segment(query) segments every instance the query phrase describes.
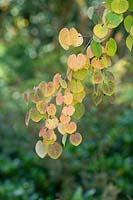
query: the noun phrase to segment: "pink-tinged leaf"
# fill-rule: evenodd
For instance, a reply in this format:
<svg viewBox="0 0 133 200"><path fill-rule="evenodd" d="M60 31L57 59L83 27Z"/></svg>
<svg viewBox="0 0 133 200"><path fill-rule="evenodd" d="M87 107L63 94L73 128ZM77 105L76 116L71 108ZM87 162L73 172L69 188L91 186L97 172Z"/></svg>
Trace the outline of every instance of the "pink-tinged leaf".
<svg viewBox="0 0 133 200"><path fill-rule="evenodd" d="M82 137L80 133L77 133L70 135L70 140L71 144L75 145L73 146L78 146L82 141Z"/></svg>
<svg viewBox="0 0 133 200"><path fill-rule="evenodd" d="M46 127L42 127L39 132L39 137L43 137L47 130L47 128Z"/></svg>
<svg viewBox="0 0 133 200"><path fill-rule="evenodd" d="M61 93L58 93L56 97L56 104L58 105L62 105L63 101L64 101L63 97Z"/></svg>
<svg viewBox="0 0 133 200"><path fill-rule="evenodd" d="M25 122L26 126L28 126L30 119L30 112L28 111L25 116Z"/></svg>

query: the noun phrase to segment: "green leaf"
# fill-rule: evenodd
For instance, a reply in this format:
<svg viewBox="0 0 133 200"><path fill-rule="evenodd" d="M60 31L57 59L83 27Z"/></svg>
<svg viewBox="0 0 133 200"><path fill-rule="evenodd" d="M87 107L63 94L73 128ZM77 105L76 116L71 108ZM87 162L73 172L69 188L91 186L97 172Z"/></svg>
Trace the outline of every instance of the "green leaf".
<svg viewBox="0 0 133 200"><path fill-rule="evenodd" d="M129 4L129 9L127 10L132 11L133 11L133 1L132 0L128 0Z"/></svg>
<svg viewBox="0 0 133 200"><path fill-rule="evenodd" d="M106 50L108 55L112 57L114 56L117 50L117 46L116 41L112 38L110 38L108 42L106 44Z"/></svg>
<svg viewBox="0 0 133 200"><path fill-rule="evenodd" d="M38 112L36 108L31 108L33 109L30 109L29 113L30 111L30 118L33 120L31 121L38 122L42 119L43 119L44 115L40 114L39 111Z"/></svg>
<svg viewBox="0 0 133 200"><path fill-rule="evenodd" d="M106 37L108 33L108 27L107 29L106 25L98 24L94 26L93 31L96 36L100 39L102 39Z"/></svg>
<svg viewBox="0 0 133 200"><path fill-rule="evenodd" d="M93 40L92 41L90 45L93 55L99 58L100 57L102 53L102 49L101 45Z"/></svg>
<svg viewBox="0 0 133 200"><path fill-rule="evenodd" d="M118 14L119 14L123 13L127 11L129 7L129 4L127 0L113 0L111 4L111 7L112 11Z"/></svg>
<svg viewBox="0 0 133 200"><path fill-rule="evenodd" d="M80 70L79 70L75 72L73 72L72 76L76 79L80 80L84 80L86 78L88 70L84 69Z"/></svg>
<svg viewBox="0 0 133 200"><path fill-rule="evenodd" d="M111 10L111 6L112 0L106 0L106 8L109 10Z"/></svg>
<svg viewBox="0 0 133 200"><path fill-rule="evenodd" d="M103 97L102 93L98 90L97 92L93 94L92 99L96 106L100 104L102 101ZM97 87L97 89L98 89L98 88Z"/></svg>
<svg viewBox="0 0 133 200"><path fill-rule="evenodd" d="M85 108L83 104L82 103L78 103L73 107L75 107L75 111L73 115L73 118L76 120L78 120L83 116L85 112Z"/></svg>
<svg viewBox="0 0 133 200"><path fill-rule="evenodd" d="M130 29L133 24L133 17L130 15L129 15L125 18L124 23L124 25L127 32L130 32Z"/></svg>
<svg viewBox="0 0 133 200"><path fill-rule="evenodd" d="M40 140L36 143L35 150L37 154L40 158L44 158L47 154L47 146L43 144L44 143Z"/></svg>
<svg viewBox="0 0 133 200"><path fill-rule="evenodd" d="M104 17L105 23L107 26L107 27L113 29L111 28L116 28L118 25L119 27L119 25L123 20L123 15L122 14L118 14L110 12L109 12L107 13L106 13Z"/></svg>
<svg viewBox="0 0 133 200"><path fill-rule="evenodd" d="M126 44L127 48L131 51L133 46L133 37L129 35L126 39Z"/></svg>
<svg viewBox="0 0 133 200"><path fill-rule="evenodd" d="M79 93L83 91L84 90L84 86L82 82L80 80L76 80L72 79L70 83L69 81L68 87L71 91L71 92L75 93Z"/></svg>
<svg viewBox="0 0 133 200"><path fill-rule="evenodd" d="M111 81L107 82L109 83L104 83L102 86L102 90L105 95L110 96L114 93L114 83Z"/></svg>

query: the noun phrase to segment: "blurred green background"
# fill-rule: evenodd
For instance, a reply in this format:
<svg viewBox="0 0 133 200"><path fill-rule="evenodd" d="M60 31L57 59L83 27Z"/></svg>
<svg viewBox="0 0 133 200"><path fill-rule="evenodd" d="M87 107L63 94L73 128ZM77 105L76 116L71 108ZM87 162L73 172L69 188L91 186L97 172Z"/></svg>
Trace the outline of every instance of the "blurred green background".
<svg viewBox="0 0 133 200"><path fill-rule="evenodd" d="M127 34L121 24L115 31L111 33L118 43L118 52L114 59L114 63L112 68L116 77L116 97L113 102L109 99L105 99L99 106L95 106L91 98L91 86L89 95L86 101L86 114L79 123L79 129L83 136L83 143L78 147L73 147L68 141L60 160L52 160L48 158L40 159L35 153L34 148L38 135L39 126L33 123L26 127L24 123L24 117L27 110L22 97L23 92L33 87L43 80L49 81L57 71L65 75L66 69L66 62L67 56L70 52L66 52L58 45L58 33L61 28L66 26L68 27L75 26L81 33L90 37L92 34L92 27L96 24L103 9L101 0L63 0L0 0L0 200L133 200L133 169L132 164L133 126L133 57L129 51L125 47L125 39ZM83 49L83 46L77 50ZM72 48L72 52L76 50Z"/></svg>

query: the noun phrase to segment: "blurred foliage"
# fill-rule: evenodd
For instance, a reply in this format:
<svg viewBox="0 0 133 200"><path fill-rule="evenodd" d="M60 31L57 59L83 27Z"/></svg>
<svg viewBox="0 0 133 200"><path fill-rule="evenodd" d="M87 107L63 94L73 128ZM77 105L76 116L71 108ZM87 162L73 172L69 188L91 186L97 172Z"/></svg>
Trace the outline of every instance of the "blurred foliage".
<svg viewBox="0 0 133 200"><path fill-rule="evenodd" d="M77 148L71 146L68 141L62 157L56 161L51 160L47 158L43 160L39 159L34 150L34 146L36 142L37 132L39 129L38 125L32 124L27 128L24 123L24 114L27 109L23 102L22 93L29 88L31 88L43 80L50 80L53 75L58 71L65 75L66 67L65 65L67 53L62 50L59 46L57 38L60 28L67 26L69 27L74 26L83 34L91 36L92 27L97 21L103 9L99 0L88 1L80 0L71 1L51 0L28 0L0 0L0 98L0 134L1 138L0 143L0 200L56 200L54 199L66 200L129 200L133 198L132 189L133 172L132 158L133 126L133 82L132 78L133 72L133 59L130 53L125 47L125 40L126 34L121 25L116 31L111 33L118 43L119 49L117 55L114 60L115 64L113 68L116 75L116 95L115 99L106 99L99 107L94 106L90 97L91 87L89 91L89 96L86 100L86 113L82 120L79 122L80 130L83 134L83 143ZM91 21L90 19L90 5L95 10Z"/></svg>

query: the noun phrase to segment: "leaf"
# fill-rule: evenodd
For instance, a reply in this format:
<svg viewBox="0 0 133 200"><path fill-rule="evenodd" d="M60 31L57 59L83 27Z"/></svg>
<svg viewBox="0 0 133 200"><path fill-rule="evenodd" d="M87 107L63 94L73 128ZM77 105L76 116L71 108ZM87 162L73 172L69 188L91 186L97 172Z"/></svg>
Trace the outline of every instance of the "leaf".
<svg viewBox="0 0 133 200"><path fill-rule="evenodd" d="M56 117L52 119L47 119L45 123L45 126L49 129L51 130L57 128L58 124L58 119Z"/></svg>
<svg viewBox="0 0 133 200"><path fill-rule="evenodd" d="M91 50L94 55L95 56L99 58L100 57L102 53L102 49L101 45L93 40L92 41L90 45L91 49Z"/></svg>
<svg viewBox="0 0 133 200"><path fill-rule="evenodd" d="M108 80L109 81L114 82L115 80L114 74L110 71L105 71L105 75Z"/></svg>
<svg viewBox="0 0 133 200"><path fill-rule="evenodd" d="M48 115L53 116L56 114L56 106L52 103L47 107L47 111Z"/></svg>
<svg viewBox="0 0 133 200"><path fill-rule="evenodd" d="M84 99L86 94L84 90L82 92L78 93L74 93L73 96L73 104L82 103L83 99Z"/></svg>
<svg viewBox="0 0 133 200"><path fill-rule="evenodd" d="M84 90L84 86L82 82L80 80L76 80L72 79L70 83L69 81L68 87L71 91L71 92L75 93L79 93L83 91Z"/></svg>
<svg viewBox="0 0 133 200"><path fill-rule="evenodd" d="M117 50L117 46L116 41L112 38L111 37L107 43L106 44L106 48L105 46L107 54L112 57L114 56Z"/></svg>
<svg viewBox="0 0 133 200"><path fill-rule="evenodd" d="M30 112L28 111L25 116L25 122L26 126L28 126L30 119Z"/></svg>
<svg viewBox="0 0 133 200"><path fill-rule="evenodd" d="M127 48L131 51L133 46L133 37L132 37L129 35L126 39L126 44Z"/></svg>
<svg viewBox="0 0 133 200"><path fill-rule="evenodd" d="M105 5L108 10L111 10L111 4L112 0L106 0L106 4Z"/></svg>
<svg viewBox="0 0 133 200"><path fill-rule="evenodd" d="M40 140L36 143L35 150L37 154L40 158L44 158L47 154L47 146L43 144L44 143Z"/></svg>
<svg viewBox="0 0 133 200"><path fill-rule="evenodd" d="M129 4L127 0L113 0L111 4L111 7L112 11L118 14L119 14L123 13L127 11L129 7Z"/></svg>
<svg viewBox="0 0 133 200"><path fill-rule="evenodd" d="M103 82L104 78L103 74L100 72L96 71L93 76L93 80L94 84L101 84Z"/></svg>
<svg viewBox="0 0 133 200"><path fill-rule="evenodd" d="M74 78L78 80L84 80L86 78L88 71L89 70L83 69L81 70L75 72L74 71L72 75L73 77Z"/></svg>
<svg viewBox="0 0 133 200"><path fill-rule="evenodd" d="M72 145L76 146L80 145L82 141L82 137L80 133L76 133L71 135L70 136L70 141Z"/></svg>
<svg viewBox="0 0 133 200"><path fill-rule="evenodd" d="M54 144L48 145L48 153L49 157L51 157L53 159L57 159L61 156L62 152L62 147L59 143L55 142Z"/></svg>
<svg viewBox="0 0 133 200"><path fill-rule="evenodd" d="M66 28L64 28L60 30L59 35L59 39L58 37L60 45L66 50L68 50L70 45L71 45L71 41L70 34L69 30Z"/></svg>
<svg viewBox="0 0 133 200"><path fill-rule="evenodd" d="M47 130L43 136L43 140L44 144L49 145L50 144L54 144L57 139L57 137L54 131L52 130Z"/></svg>
<svg viewBox="0 0 133 200"><path fill-rule="evenodd" d="M105 95L110 96L114 93L114 83L110 81L108 83L104 83L102 86L102 90Z"/></svg>
<svg viewBox="0 0 133 200"><path fill-rule="evenodd" d="M72 105L67 105L69 106L64 106L62 110L62 113L66 116L72 116L74 114L75 110L74 106Z"/></svg>
<svg viewBox="0 0 133 200"><path fill-rule="evenodd" d="M67 84L65 80L61 79L60 82L61 87L64 89L68 88L67 87Z"/></svg>
<svg viewBox="0 0 133 200"><path fill-rule="evenodd" d="M87 62L87 57L81 53L76 56L75 54L73 54L68 57L67 64L69 68L73 71L77 71L84 68L85 66L86 68Z"/></svg>
<svg viewBox="0 0 133 200"><path fill-rule="evenodd" d="M91 64L92 65L94 69L99 70L104 68L104 64L102 60L103 59L96 58L96 57L92 59Z"/></svg>
<svg viewBox="0 0 133 200"><path fill-rule="evenodd" d="M41 113L39 114L45 114L47 110L48 105L49 104L44 101L42 99L40 102L39 100L36 104L36 106L37 110Z"/></svg>
<svg viewBox="0 0 133 200"><path fill-rule="evenodd" d="M133 1L132 0L128 0L129 4L129 9L127 10L132 11L133 11Z"/></svg>
<svg viewBox="0 0 133 200"><path fill-rule="evenodd" d="M64 100L62 93L58 93L56 96L56 104L58 105L62 105L62 104Z"/></svg>
<svg viewBox="0 0 133 200"><path fill-rule="evenodd" d="M62 143L65 148L65 146L67 138L68 135L66 134L64 134L62 138Z"/></svg>
<svg viewBox="0 0 133 200"><path fill-rule="evenodd" d="M92 97L93 101L94 102L96 106L100 104L102 102L103 96L101 92L100 91L96 91L98 92L94 93Z"/></svg>
<svg viewBox="0 0 133 200"><path fill-rule="evenodd" d="M108 33L108 28L104 25L98 24L94 26L93 31L96 36L101 39L105 38L106 37Z"/></svg>
<svg viewBox="0 0 133 200"><path fill-rule="evenodd" d="M61 123L58 124L58 128L59 134L60 132L63 136L66 132L64 128L64 125Z"/></svg>
<svg viewBox="0 0 133 200"><path fill-rule="evenodd" d="M39 122L40 120L44 118L44 115L40 114L38 110L36 108L32 108L31 110L30 108L30 116L31 120L35 122Z"/></svg>
<svg viewBox="0 0 133 200"><path fill-rule="evenodd" d="M130 34L133 38L133 24L130 29Z"/></svg>
<svg viewBox="0 0 133 200"><path fill-rule="evenodd" d="M119 27L119 25L123 20L123 15L122 14L118 14L111 12L109 12L105 14L104 19L105 22L104 23L108 26L106 27L113 29L111 28L116 28L118 25Z"/></svg>
<svg viewBox="0 0 133 200"><path fill-rule="evenodd" d="M85 108L83 104L82 103L78 103L73 107L75 107L75 111L73 115L73 118L76 120L78 120L83 116L85 112Z"/></svg>
<svg viewBox="0 0 133 200"><path fill-rule="evenodd" d="M68 116L61 114L60 118L60 122L63 124L69 123L71 119L70 116Z"/></svg>
<svg viewBox="0 0 133 200"><path fill-rule="evenodd" d="M76 123L71 121L71 122L64 124L64 129L66 133L70 134L74 133L77 129L77 127Z"/></svg>
<svg viewBox="0 0 133 200"><path fill-rule="evenodd" d="M83 42L83 38L81 34L77 32L78 31L74 28L71 28L70 31L71 45L75 47L81 46Z"/></svg>
<svg viewBox="0 0 133 200"><path fill-rule="evenodd" d="M133 24L133 17L130 15L126 16L126 17L124 21L124 25L127 32L130 32L130 29Z"/></svg>
<svg viewBox="0 0 133 200"><path fill-rule="evenodd" d="M67 106L68 105L72 104L73 100L73 96L72 93L68 92L65 93L63 99L64 97L64 102Z"/></svg>

